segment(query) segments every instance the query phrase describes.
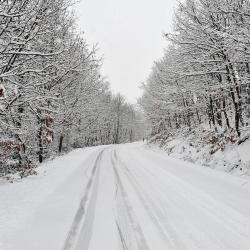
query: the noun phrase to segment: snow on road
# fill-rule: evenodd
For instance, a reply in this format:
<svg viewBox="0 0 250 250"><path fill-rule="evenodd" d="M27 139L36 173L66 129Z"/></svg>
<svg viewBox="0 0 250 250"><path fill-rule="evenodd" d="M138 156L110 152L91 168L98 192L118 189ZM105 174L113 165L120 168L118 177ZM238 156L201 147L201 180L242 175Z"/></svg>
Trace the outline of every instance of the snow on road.
<svg viewBox="0 0 250 250"><path fill-rule="evenodd" d="M94 163L102 147L75 150L67 155L66 155L44 164L38 168L38 175L29 177L13 183L0 183L0 250L53 250L62 249L65 240L74 217L79 206L79 203L85 192L87 184L90 178Z"/></svg>
<svg viewBox="0 0 250 250"><path fill-rule="evenodd" d="M138 250L176 250L195 249L222 250L250 250L250 184L248 179L233 176L220 172L169 158L164 152L153 150L140 143L115 146L106 146L74 151L39 168L39 175L13 184L1 184L0 189L1 196L0 211L0 250L71 250L117 250L121 249Z"/></svg>

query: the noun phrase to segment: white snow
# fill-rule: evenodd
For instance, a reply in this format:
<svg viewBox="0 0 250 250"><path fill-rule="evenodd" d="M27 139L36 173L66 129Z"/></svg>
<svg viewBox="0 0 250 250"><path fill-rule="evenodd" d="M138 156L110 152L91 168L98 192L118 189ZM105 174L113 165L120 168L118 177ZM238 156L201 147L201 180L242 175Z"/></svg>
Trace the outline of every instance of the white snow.
<svg viewBox="0 0 250 250"><path fill-rule="evenodd" d="M77 209L79 205L79 201L83 194L93 162L100 150L100 147L76 150L66 155L41 165L38 169L38 175L29 177L13 183L0 183L0 250L51 250L62 249L65 240Z"/></svg>
<svg viewBox="0 0 250 250"><path fill-rule="evenodd" d="M45 164L39 168L39 174L12 184L3 183L0 187L1 196L0 211L0 250L59 250L63 249L106 250L133 249L142 250L184 249L197 250L250 250L250 183L248 179L202 167L168 157L166 153L160 150L154 150L141 143L135 143L115 146L90 148L83 150L77 150L67 155Z"/></svg>
<svg viewBox="0 0 250 250"><path fill-rule="evenodd" d="M250 152L250 140L247 140L243 143L239 145L236 143L226 143L224 151L219 150L212 154L211 155L212 144L210 144L202 138L205 137L208 132L204 133L201 129L197 136L197 133L186 135L184 135L181 133L174 137L171 137L167 140L161 146L171 157L184 160L190 162L195 163L199 165L206 166L222 171L232 173L232 174L241 176L242 175L250 176L250 154L247 152ZM150 147L154 148L160 144L157 141L156 145L150 144Z"/></svg>

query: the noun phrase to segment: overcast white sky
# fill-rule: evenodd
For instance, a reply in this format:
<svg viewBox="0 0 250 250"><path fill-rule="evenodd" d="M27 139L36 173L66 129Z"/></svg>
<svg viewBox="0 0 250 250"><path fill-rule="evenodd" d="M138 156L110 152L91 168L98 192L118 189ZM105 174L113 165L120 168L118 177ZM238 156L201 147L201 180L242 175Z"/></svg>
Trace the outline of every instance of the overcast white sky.
<svg viewBox="0 0 250 250"><path fill-rule="evenodd" d="M89 44L94 44L98 43L99 51L99 55L104 55L104 61L102 73L107 77L113 91L118 92L126 96L127 100L134 103L141 93L139 86L146 79L149 74L154 61L163 56L163 49L167 44L163 37L163 32L167 32L171 30L172 26L172 20L174 9L176 5L176 0L82 0L81 3L77 4L76 13L78 17L78 24L81 30L85 32L85 36Z"/></svg>

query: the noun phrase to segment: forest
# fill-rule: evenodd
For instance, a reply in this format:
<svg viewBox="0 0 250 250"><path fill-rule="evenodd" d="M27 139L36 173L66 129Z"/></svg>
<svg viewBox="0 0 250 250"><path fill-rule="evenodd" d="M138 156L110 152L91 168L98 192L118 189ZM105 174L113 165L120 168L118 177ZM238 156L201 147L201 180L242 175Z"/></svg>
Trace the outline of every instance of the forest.
<svg viewBox="0 0 250 250"><path fill-rule="evenodd" d="M175 14L173 32L163 35L169 44L162 58L154 63L151 74L143 85L143 95L140 102L151 125L151 142L159 141L163 146L169 138L174 138L182 133L184 137L192 133L204 144L213 144L211 154L224 147L228 143L243 143L249 136L250 106L250 2L246 0L190 0L179 4Z"/></svg>
<svg viewBox="0 0 250 250"><path fill-rule="evenodd" d="M66 0L57 0L53 1L47 0L3 0L0 4L0 175L5 175L11 173L19 173L24 176L32 172L33 167L51 157L74 148L104 144L108 144L134 141L138 136L138 128L140 121L140 115L134 107L126 102L124 96L112 94L107 81L100 73L102 61L96 54L97 48L89 46L84 37L76 28L75 15L71 12L74 1Z"/></svg>
<svg viewBox="0 0 250 250"><path fill-rule="evenodd" d="M122 95L112 93L107 79L101 74L102 60L97 54L98 47L89 45L82 33L78 31L75 16L72 10L74 0L18 0L2 0L0 7L0 176L16 173L25 176L33 172L33 168L45 160L76 148L109 144L116 144L135 141L145 136L145 128L149 126L148 132L149 142L160 142L160 145L166 145L169 140L181 134L185 137L193 134L204 144L211 144L211 154L224 149L228 143L240 144L249 138L250 102L250 5L249 0L193 0L180 2L175 12L173 31L163 35L168 45L162 58L154 63L151 74L143 84L143 95L138 101L139 107L127 103Z"/></svg>
<svg viewBox="0 0 250 250"><path fill-rule="evenodd" d="M250 27L250 0L81 0L39 0L0 0L0 250L193 250L250 250ZM92 45L96 38L100 45Z"/></svg>

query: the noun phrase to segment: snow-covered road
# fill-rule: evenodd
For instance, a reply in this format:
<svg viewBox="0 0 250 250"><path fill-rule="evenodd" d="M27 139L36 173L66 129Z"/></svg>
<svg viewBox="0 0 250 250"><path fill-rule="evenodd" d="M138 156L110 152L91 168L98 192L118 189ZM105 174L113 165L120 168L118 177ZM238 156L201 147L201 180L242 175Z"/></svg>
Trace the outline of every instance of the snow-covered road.
<svg viewBox="0 0 250 250"><path fill-rule="evenodd" d="M124 249L138 249L142 250L153 249L162 250L168 249L172 250L177 249L207 249L211 250L228 249L250 250L250 187L248 181L222 173L170 159L160 152L154 152L138 144L131 144L107 148L101 153L96 172L92 193L86 213L86 217L82 224L82 228L77 237L75 249L79 250L83 249L98 250L107 249L111 250Z"/></svg>
<svg viewBox="0 0 250 250"><path fill-rule="evenodd" d="M7 250L43 250L62 250L117 250L122 249L137 250L176 250L195 249L222 250L250 250L250 184L249 180L169 158L163 151L151 149L141 143L101 147L70 154L66 160L77 167L73 167L74 171L70 174L63 170L65 179L57 184L57 188L41 201L37 201L37 205L28 207L32 212L32 216L25 215L27 218L17 230L9 230L8 223L4 221L8 234L4 233L7 239L0 236L0 249ZM49 177L45 175L46 185L41 180L40 187L49 185ZM53 202L54 197L60 194L64 196L63 202L58 198ZM79 162L82 154L83 160L78 166L74 161L75 156ZM25 188L30 185L25 180L25 185L18 187ZM3 185L0 189L4 189L8 185ZM47 202L54 203L48 206ZM32 195L36 197L35 190ZM28 231L23 231L25 226ZM11 244L11 239L16 242ZM0 209L5 208L1 204ZM31 236L27 233L32 231Z"/></svg>

